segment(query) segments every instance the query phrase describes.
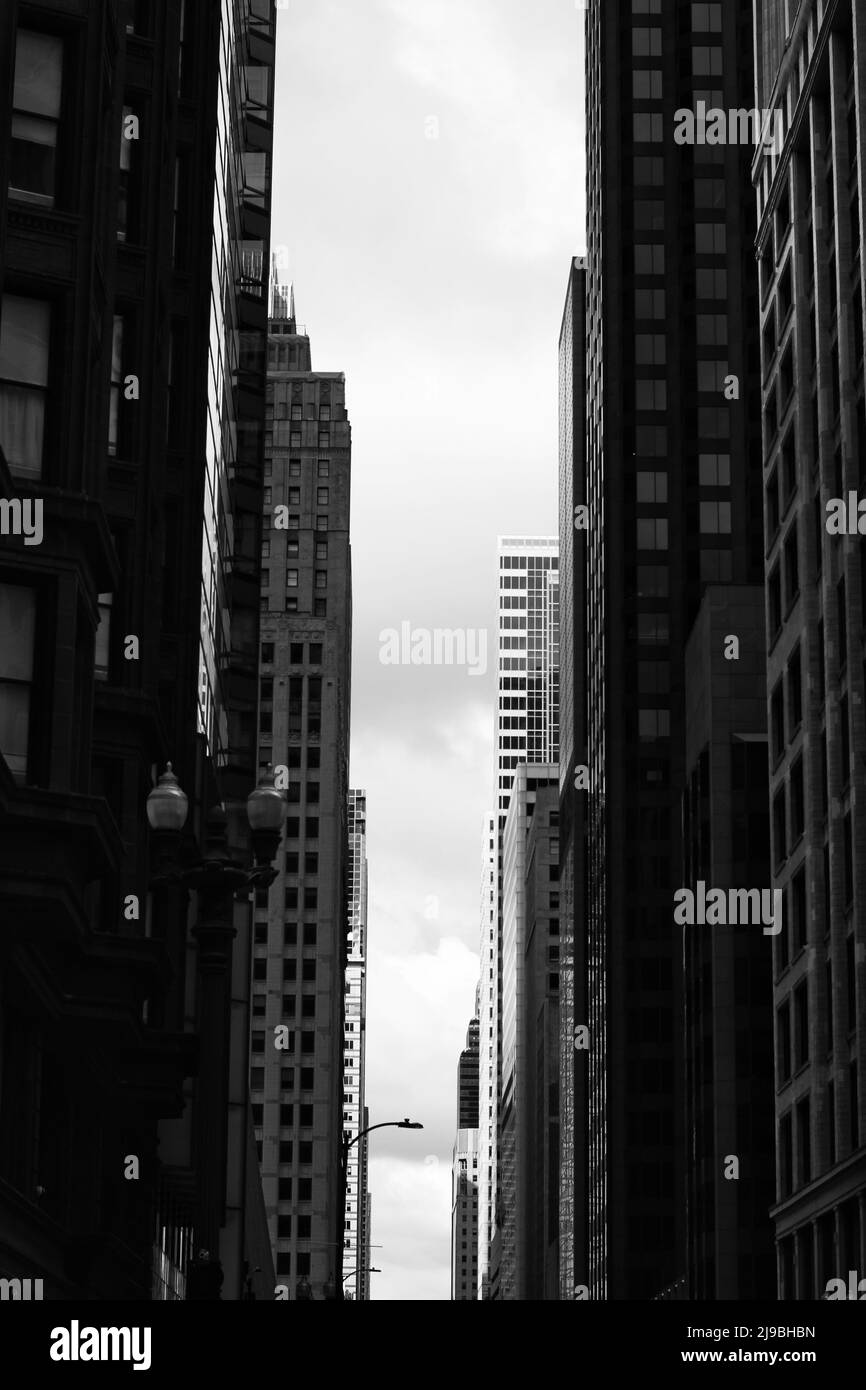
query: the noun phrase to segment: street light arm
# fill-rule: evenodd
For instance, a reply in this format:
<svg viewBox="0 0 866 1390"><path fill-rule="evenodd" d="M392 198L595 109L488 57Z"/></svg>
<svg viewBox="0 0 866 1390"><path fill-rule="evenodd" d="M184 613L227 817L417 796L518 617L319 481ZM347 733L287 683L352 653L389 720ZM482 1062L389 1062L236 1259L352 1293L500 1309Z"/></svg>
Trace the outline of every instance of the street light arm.
<svg viewBox="0 0 866 1390"><path fill-rule="evenodd" d="M416 1128L424 1128L420 1123L407 1123L405 1120L392 1122L381 1122L371 1126L361 1131L345 1144L346 1152L354 1144L367 1135L375 1130L385 1127Z"/></svg>

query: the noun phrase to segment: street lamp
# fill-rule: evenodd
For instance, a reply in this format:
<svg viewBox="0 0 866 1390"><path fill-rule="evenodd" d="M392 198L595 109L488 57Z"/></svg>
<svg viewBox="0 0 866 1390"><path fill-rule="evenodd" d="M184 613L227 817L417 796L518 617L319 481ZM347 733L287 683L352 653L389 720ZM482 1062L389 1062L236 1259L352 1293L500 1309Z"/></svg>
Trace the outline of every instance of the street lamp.
<svg viewBox="0 0 866 1390"><path fill-rule="evenodd" d="M424 1128L423 1123L411 1121L408 1117L400 1121L380 1122L361 1130L357 1134L350 1138L345 1131L343 1137L341 1171L341 1199L339 1207L345 1222L345 1214L348 1180L348 1160L350 1148L355 1144L375 1130L386 1127L396 1127L402 1129L420 1130ZM344 1299L343 1286L343 1269L342 1271L344 1242L340 1245L338 1254L340 1283L339 1288L339 1299Z"/></svg>
<svg viewBox="0 0 866 1390"><path fill-rule="evenodd" d="M377 1273L382 1272L380 1268L371 1266L361 1269L357 1268L351 1271L343 1277L343 1284L356 1277L362 1272L371 1273ZM344 1291L343 1297L343 1301L353 1301L353 1297L350 1293L347 1297Z"/></svg>
<svg viewBox="0 0 866 1390"><path fill-rule="evenodd" d="M227 1137L232 945L236 933L233 906L236 895L273 884L278 872L273 866L287 809L270 768L246 801L255 861L251 867L236 862L229 854L225 811L214 807L207 819L204 855L181 865L178 861L179 840L187 819L188 800L169 765L147 798L147 813L157 850L158 871L151 881L151 887L193 889L199 894L199 917L191 932L198 945L200 1053L196 1103L196 1151L199 1157L197 1237L210 1255L192 1262L189 1273L188 1299L219 1299L222 1273L218 1252L224 1213Z"/></svg>

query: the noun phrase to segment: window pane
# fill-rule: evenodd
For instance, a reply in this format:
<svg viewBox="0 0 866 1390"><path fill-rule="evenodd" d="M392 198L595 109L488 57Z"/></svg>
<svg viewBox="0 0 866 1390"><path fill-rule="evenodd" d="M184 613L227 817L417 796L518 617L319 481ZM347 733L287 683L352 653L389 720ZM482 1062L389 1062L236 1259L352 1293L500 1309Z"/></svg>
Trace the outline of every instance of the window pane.
<svg viewBox="0 0 866 1390"><path fill-rule="evenodd" d="M28 112L58 120L60 113L62 62L62 42L61 38L21 29L17 37L14 94L13 104L16 111Z"/></svg>
<svg viewBox="0 0 866 1390"><path fill-rule="evenodd" d="M43 386L47 383L50 324L50 306L47 302L7 294L3 296L0 324L0 380L8 380Z"/></svg>
<svg viewBox="0 0 866 1390"><path fill-rule="evenodd" d="M14 776L26 776L29 730L30 684L32 680L35 631L36 596L33 590L17 586L0 585L0 750Z"/></svg>

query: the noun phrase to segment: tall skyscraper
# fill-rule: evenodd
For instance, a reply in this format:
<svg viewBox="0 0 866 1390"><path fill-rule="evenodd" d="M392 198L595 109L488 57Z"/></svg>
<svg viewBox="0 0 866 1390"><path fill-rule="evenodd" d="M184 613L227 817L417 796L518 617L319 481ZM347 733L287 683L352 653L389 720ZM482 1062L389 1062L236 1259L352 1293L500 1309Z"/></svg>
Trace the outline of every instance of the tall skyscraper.
<svg viewBox="0 0 866 1390"><path fill-rule="evenodd" d="M587 764L586 739L586 532L575 530L575 509L586 502L586 481L584 464L586 401L586 258L572 258L559 341L559 463L560 595L559 766L560 791L559 883L560 903L560 1150L559 1169L560 1191L559 1271L561 1299L573 1298L576 1246L585 1247L585 1192L576 1185L585 1178L585 1163L575 1164L575 1144L585 1145L585 1066L577 1064L574 1045L576 1020L586 1018L584 944L586 869L584 847L588 810L586 793L575 793L576 768Z"/></svg>
<svg viewBox="0 0 866 1390"><path fill-rule="evenodd" d="M866 700L863 633L866 620L866 539L857 534L856 507L866 495L866 399L864 395L864 301L861 263L864 238L866 19L862 5L843 0L836 3L767 4L756 3L758 105L780 112L784 134L781 150L757 150L753 170L758 206L758 251L760 268L771 816L774 884L785 894L786 930L775 939L776 1127L777 1185L774 1216L781 1299L821 1298L829 1280L866 1267L866 965Z"/></svg>
<svg viewBox="0 0 866 1390"><path fill-rule="evenodd" d="M478 1197L477 1171L478 1167L478 1128L458 1129L453 1154L452 1173L451 1301L475 1301L477 1297Z"/></svg>
<svg viewBox="0 0 866 1390"><path fill-rule="evenodd" d="M348 816L349 869L349 952L346 970L343 1102L343 1135L354 1141L365 1127L366 974L367 909L368 901L366 838L366 795L364 791L350 790ZM366 1195L367 1139L352 1143L349 1152L344 1229L343 1275L347 1276L354 1271L354 1278L346 1280L346 1293L351 1292L355 1300L364 1301L369 1282L366 1272L369 1234L366 1230L367 1210Z"/></svg>
<svg viewBox="0 0 866 1390"><path fill-rule="evenodd" d="M479 1113L479 1020L480 984L476 994L476 1012L467 1030L466 1044L458 1063L458 1101L457 1128L477 1128Z"/></svg>
<svg viewBox="0 0 866 1390"><path fill-rule="evenodd" d="M276 765L289 784L286 847L278 879L269 891L257 894L253 972L252 1086L257 1139L278 1278L295 1294L298 1282L308 1278L316 1292L337 1272L345 1228L340 1173L343 1126L344 989L349 915L346 888L349 853L347 832L351 630L350 483L351 438L342 373L312 371L309 336L298 330L293 301L277 285L268 341L268 388L262 565L259 766Z"/></svg>
<svg viewBox="0 0 866 1390"><path fill-rule="evenodd" d="M490 1293L490 1252L495 1232L496 1209L498 1098L498 952L496 875L497 871L497 817L491 815L485 819L482 855L479 952L480 972L478 1013L479 1025L479 1119L478 1160L479 1210L478 1299L487 1300Z"/></svg>
<svg viewBox="0 0 866 1390"><path fill-rule="evenodd" d="M275 27L275 3L139 4L76 0L64 5L10 1L0 12L0 69L7 98L0 121L0 214L3 254L0 318L0 499L39 508L42 534L34 544L0 534L0 1100L0 1273L43 1278L45 1298L184 1299L194 1253L206 1246L226 1299L240 1299L249 1265L253 1293L273 1296L273 1272L251 1135L246 1066L249 1026L249 901L221 903L226 919L210 923L200 883L173 888L149 837L145 801L169 759L188 799L183 862L248 849L243 803L256 784L255 718ZM217 802L226 804L226 830L207 816ZM132 1182L122 1155L134 1155L140 1168Z"/></svg>
<svg viewBox="0 0 866 1390"><path fill-rule="evenodd" d="M485 1201L484 1220L487 1224L487 1208L493 1206L493 1237L486 1243L479 1264L480 1279L487 1284L487 1297L499 1298L499 1243L496 1232L503 1215L499 1173L502 1031L502 836L515 772L519 763L555 764L558 754L558 668L559 618L558 541L548 538L499 538L499 638L496 728L496 816L493 836L485 828L485 847L492 860L484 876L492 897L487 901L485 887L482 892L482 918L490 916L489 938L495 915L495 941L485 940L482 928L482 991L491 972L490 948L496 946L495 999L491 1000L489 977L484 1009L496 1004L496 1017L490 1019L482 1069L482 1102L485 1085L497 1104L497 1132L479 1158L484 1173L480 1185Z"/></svg>
<svg viewBox="0 0 866 1390"><path fill-rule="evenodd" d="M503 887L502 910L502 1045L499 1155L502 1197L500 1294L503 1299L535 1301L559 1297L557 1264L559 1180L558 1091L559 1087L558 856L559 791L557 766L517 765L502 840Z"/></svg>
<svg viewBox="0 0 866 1390"><path fill-rule="evenodd" d="M681 798L685 780L684 650L706 584L760 582L762 572L756 286L751 268L755 225L748 144L681 143L679 112L750 107L751 5L745 0L709 4L648 0L630 9L590 0L587 12L588 253L585 499L585 615L573 641L585 645L585 667L574 660L562 679L583 681L586 717L587 802L586 902L574 902L575 959L582 971L588 1048L575 1057L588 1095L576 1122L575 1191L586 1196L586 1238L576 1250L574 1281L595 1298L652 1298L685 1276L685 1175L682 942L673 922L674 895L682 876Z"/></svg>

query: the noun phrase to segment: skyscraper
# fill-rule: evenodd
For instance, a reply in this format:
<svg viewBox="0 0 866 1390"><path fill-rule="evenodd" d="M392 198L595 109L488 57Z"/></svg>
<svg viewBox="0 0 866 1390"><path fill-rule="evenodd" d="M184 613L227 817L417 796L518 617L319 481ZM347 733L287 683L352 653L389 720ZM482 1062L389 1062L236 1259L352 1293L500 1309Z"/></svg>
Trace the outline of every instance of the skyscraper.
<svg viewBox="0 0 866 1390"><path fill-rule="evenodd" d="M351 438L342 373L312 371L309 337L297 327L293 298L276 285L268 342L268 387L262 568L260 692L258 742L260 767L276 766L287 782L289 807L285 852L276 884L256 898L251 1063L257 1140L278 1278L293 1291L306 1278L316 1290L337 1273L345 1228L340 1174L343 1125L344 1001L349 915L347 897L349 787L348 782L351 629L350 484ZM360 805L355 799L355 836L360 835Z"/></svg>
<svg viewBox="0 0 866 1390"><path fill-rule="evenodd" d="M476 993L476 1012L467 1029L466 1045L458 1061L458 1103L457 1128L477 1128L479 1115L479 1007L480 985Z"/></svg>
<svg viewBox="0 0 866 1390"><path fill-rule="evenodd" d="M368 902L366 841L366 795L364 791L350 790L348 816L349 869L349 951L346 969L343 1101L343 1135L354 1141L365 1127L366 979L367 906ZM343 1274L356 1271L353 1280L346 1279L346 1291L359 1301L364 1301L369 1282L366 1273L369 1234L366 1230L367 1210L366 1194L367 1138L351 1143L349 1151L344 1229Z"/></svg>
<svg viewBox="0 0 866 1390"><path fill-rule="evenodd" d="M586 532L575 530L575 508L585 503L586 258L572 258L559 339L560 684L559 740L560 1046L559 1270L561 1299L573 1298L576 1246L585 1247L585 1197L575 1184L585 1176L585 1163L575 1163L575 1143L585 1146L585 1067L577 1065L574 1045L576 1020L585 1018L585 971L583 957L586 885L584 843L587 818L587 794L575 795L575 770L586 763L586 562Z"/></svg>
<svg viewBox="0 0 866 1390"><path fill-rule="evenodd" d="M487 1300L490 1292L490 1252L495 1232L496 1211L498 1096L498 1020L499 1014L497 904L497 817L490 816L485 819L482 853L481 885L479 906L480 922L479 948L480 973L478 1015L479 1023L479 1101L478 1178L479 1200L478 1299Z"/></svg>
<svg viewBox="0 0 866 1390"><path fill-rule="evenodd" d="M252 1144L245 1060L249 1027L249 901L235 902L218 928L224 947L209 957L199 884L179 891L160 870L144 808L156 774L170 760L189 801L184 862L226 842L210 808L225 803L228 846L236 855L248 849L243 803L256 783L255 719L275 17L274 0L225 0L201 8L170 3L13 3L0 13L0 70L8 97L0 123L0 216L4 251L0 335L0 498L40 505L44 533L35 545L0 535L0 1028L1 1272L43 1277L46 1298L184 1298L194 1253L204 1245L223 1271L222 1297L240 1299L247 1262L258 1297L273 1295L273 1271ZM206 970L225 1007L214 1032L201 1023ZM140 1165L132 1181L123 1154Z"/></svg>
<svg viewBox="0 0 866 1390"><path fill-rule="evenodd" d="M583 525L587 555L583 623L574 622L574 650L584 642L585 666L573 657L562 681L582 681L586 714L586 797L587 845L585 902L574 901L575 958L585 983L575 988L589 1047L575 1057L587 1103L576 1117L575 1191L585 1204L586 1239L577 1246L574 1280L596 1298L651 1298L683 1277L685 1260L685 1183L682 947L673 923L673 895L683 875L680 810L685 774L684 649L706 584L759 582L762 576L756 296L751 253L755 227L748 145L680 142L678 112L752 107L750 73L742 58L752 45L751 6L744 0L717 5L645 0L630 9L590 0L587 12L588 245L586 299L587 355ZM563 517L562 547L576 520Z"/></svg>
<svg viewBox="0 0 866 1390"><path fill-rule="evenodd" d="M781 1299L821 1298L830 1279L865 1269L864 1206L866 1199L866 825L866 700L863 635L866 618L866 540L857 531L856 504L866 496L866 398L864 394L864 301L861 262L864 237L866 14L852 1L783 5L756 3L758 105L780 112L784 133L781 149L756 151L753 172L758 204L758 252L760 268L771 815L774 883L784 894L787 927L775 940L776 1130L777 1182L774 1216Z"/></svg>
<svg viewBox="0 0 866 1390"><path fill-rule="evenodd" d="M489 1207L493 1206L493 1234L481 1254L478 1272L490 1298L498 1298L498 1248L496 1231L503 1214L499 1173L502 1021L502 838L514 775L519 763L554 764L558 755L558 686L559 600L557 540L546 538L499 538L499 642L496 729L496 817L492 836L485 827L485 856L491 856L482 891L482 918L491 917L486 941L482 925L482 991L487 977L485 1009L496 1003L496 1017L489 1017L487 1038L482 1056L481 1094L497 1103L497 1132L480 1156L482 1195L486 1198L483 1219L487 1223ZM492 946L496 953L496 983L490 983ZM495 916L495 942L490 939Z"/></svg>
<svg viewBox="0 0 866 1390"><path fill-rule="evenodd" d="M559 950L558 935L558 775L556 766L517 765L502 840L503 889L502 904L502 1041L499 1162L502 1197L500 1294L504 1300L538 1300L558 1297L557 1259L558 1227Z"/></svg>
<svg viewBox="0 0 866 1390"><path fill-rule="evenodd" d="M453 1153L452 1172L451 1255L451 1301L475 1301L477 1297L478 1199L477 1171L478 1165L478 1129L458 1129Z"/></svg>

